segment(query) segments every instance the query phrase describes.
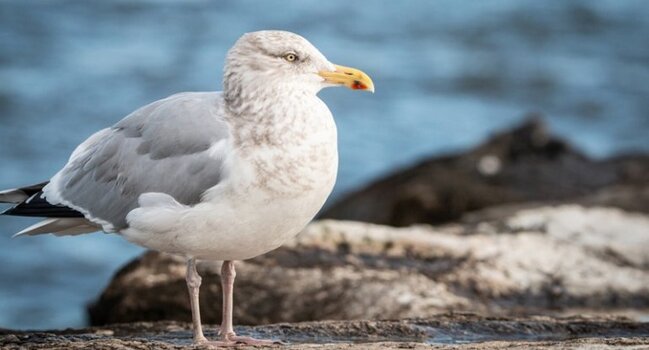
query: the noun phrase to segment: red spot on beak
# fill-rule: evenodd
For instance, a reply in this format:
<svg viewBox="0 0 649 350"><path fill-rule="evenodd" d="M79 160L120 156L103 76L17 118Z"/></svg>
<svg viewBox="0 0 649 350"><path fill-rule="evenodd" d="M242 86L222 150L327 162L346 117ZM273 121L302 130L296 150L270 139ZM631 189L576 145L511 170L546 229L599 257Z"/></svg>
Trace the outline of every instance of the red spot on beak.
<svg viewBox="0 0 649 350"><path fill-rule="evenodd" d="M358 89L363 90L367 89L367 86L364 84L358 81L354 81L354 83L352 85L352 89Z"/></svg>

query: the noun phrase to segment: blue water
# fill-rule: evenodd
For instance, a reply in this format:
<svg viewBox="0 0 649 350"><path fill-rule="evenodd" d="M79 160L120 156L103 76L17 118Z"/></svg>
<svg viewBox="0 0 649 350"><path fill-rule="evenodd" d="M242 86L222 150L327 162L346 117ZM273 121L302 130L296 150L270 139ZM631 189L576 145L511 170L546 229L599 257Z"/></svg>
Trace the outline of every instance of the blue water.
<svg viewBox="0 0 649 350"><path fill-rule="evenodd" d="M520 121L526 112L543 112L553 131L565 137L595 158L626 151L649 151L649 7L645 1L454 1L237 1L44 1L2 0L0 8L0 189L46 180L63 165L73 148L96 130L112 124L137 107L179 91L220 89L220 75L225 51L244 32L262 29L283 29L298 32L313 42L332 62L361 68L373 77L377 89L374 95L332 88L321 94L337 118L340 142L340 177L333 197L428 155L463 150L480 142L490 134ZM23 328L73 327L85 324L84 305L98 295L115 269L142 251L117 237L100 234L62 238L46 236L12 240L8 237L33 220L4 217L0 221L0 327Z"/></svg>

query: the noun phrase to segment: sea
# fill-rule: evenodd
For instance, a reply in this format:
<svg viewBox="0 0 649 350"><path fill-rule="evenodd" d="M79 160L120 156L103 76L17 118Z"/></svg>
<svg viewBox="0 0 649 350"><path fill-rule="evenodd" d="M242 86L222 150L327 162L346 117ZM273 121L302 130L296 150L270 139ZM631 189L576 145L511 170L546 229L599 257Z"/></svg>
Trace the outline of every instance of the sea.
<svg viewBox="0 0 649 350"><path fill-rule="evenodd" d="M220 90L224 54L242 33L265 29L296 31L311 41L334 63L360 68L374 78L376 94L329 88L319 94L335 115L339 133L340 171L331 201L371 181L428 157L462 151L479 144L494 133L518 124L531 113L542 115L552 132L563 137L594 159L622 153L649 152L649 4L642 0L577 0L555 1L517 0L412 0L408 1L290 0L279 1L147 0L74 1L70 0L1 0L0 5L0 189L47 181L66 161L75 146L97 130L111 125L138 107L177 92ZM143 251L117 236L99 233L61 238L49 235L11 239L12 234L36 221L26 218L0 217L0 328L33 329L80 327L88 324L84 307L98 296L116 270Z"/></svg>

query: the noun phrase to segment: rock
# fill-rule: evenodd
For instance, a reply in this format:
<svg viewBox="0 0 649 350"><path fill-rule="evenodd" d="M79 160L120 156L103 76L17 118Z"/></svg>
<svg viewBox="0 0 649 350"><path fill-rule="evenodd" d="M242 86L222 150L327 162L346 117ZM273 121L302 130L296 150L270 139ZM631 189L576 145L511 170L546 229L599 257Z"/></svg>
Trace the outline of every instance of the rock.
<svg viewBox="0 0 649 350"><path fill-rule="evenodd" d="M288 344L274 347L285 349L369 349L499 349L505 347L515 349L541 348L545 349L586 348L604 348L626 346L649 346L649 324L618 317L588 317L584 316L565 318L541 317L485 317L472 314L452 313L424 319L408 319L396 321L327 321L234 328L239 334L265 338L280 339ZM0 330L0 348L5 349L155 349L206 349L206 346L191 346L192 335L189 323L167 322L119 324L109 326L67 330L30 332L6 330ZM206 334L207 338L215 338L214 326L210 326ZM237 349L256 349L244 346Z"/></svg>
<svg viewBox="0 0 649 350"><path fill-rule="evenodd" d="M586 309L592 312L622 312L633 309L640 314L649 307L649 216L610 208L563 205L485 212L455 224L433 227L423 225L406 228L396 228L356 222L324 221L313 223L292 242L268 254L238 264L235 288L235 323L249 325L317 320L380 319L395 319L430 316L451 310L466 310L490 314L565 314ZM184 277L184 260L151 251L120 270L96 303L89 308L90 320L95 325L122 322L166 320L190 321L190 312ZM220 323L221 298L217 264L198 265L203 278L201 301L203 321L210 323Z"/></svg>
<svg viewBox="0 0 649 350"><path fill-rule="evenodd" d="M360 221L393 226L406 226L416 223L438 224L458 219L465 213L496 205L534 201L577 202L590 205L614 206L629 210L649 212L649 155L620 156L604 160L591 160L564 141L549 134L539 118L534 117L515 129L496 135L484 144L462 154L433 158L379 180L354 193L348 195L324 211L319 217L332 219Z"/></svg>

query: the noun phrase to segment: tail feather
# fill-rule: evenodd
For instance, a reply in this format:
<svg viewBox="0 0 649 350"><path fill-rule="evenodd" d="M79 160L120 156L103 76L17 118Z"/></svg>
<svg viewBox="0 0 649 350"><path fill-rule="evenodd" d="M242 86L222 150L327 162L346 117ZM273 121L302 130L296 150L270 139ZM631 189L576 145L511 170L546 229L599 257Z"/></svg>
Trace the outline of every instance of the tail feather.
<svg viewBox="0 0 649 350"><path fill-rule="evenodd" d="M43 197L43 193L39 191L23 201L8 209L2 213L4 215L38 217L65 218L84 218L83 214L75 210L63 205L55 205L51 204Z"/></svg>
<svg viewBox="0 0 649 350"><path fill-rule="evenodd" d="M78 211L63 205L51 204L44 198L42 189L50 182L44 182L35 185L19 188L0 191L0 203L11 203L16 205L0 213L2 215L59 218L82 218L85 216Z"/></svg>
<svg viewBox="0 0 649 350"><path fill-rule="evenodd" d="M14 235L13 237L51 233L58 236L65 235L74 235L93 232L101 230L99 226L85 219L82 213L68 207L61 205L50 204L43 196L42 190L49 182L44 182L35 185L19 188L0 191L0 203L10 203L15 205L0 214L4 215L8 215L38 217L45 217L46 219L33 225L28 227Z"/></svg>
<svg viewBox="0 0 649 350"><path fill-rule="evenodd" d="M50 218L30 226L15 234L13 238L26 235L35 235L51 233L57 236L72 235L94 232L102 229L95 224L83 218Z"/></svg>

